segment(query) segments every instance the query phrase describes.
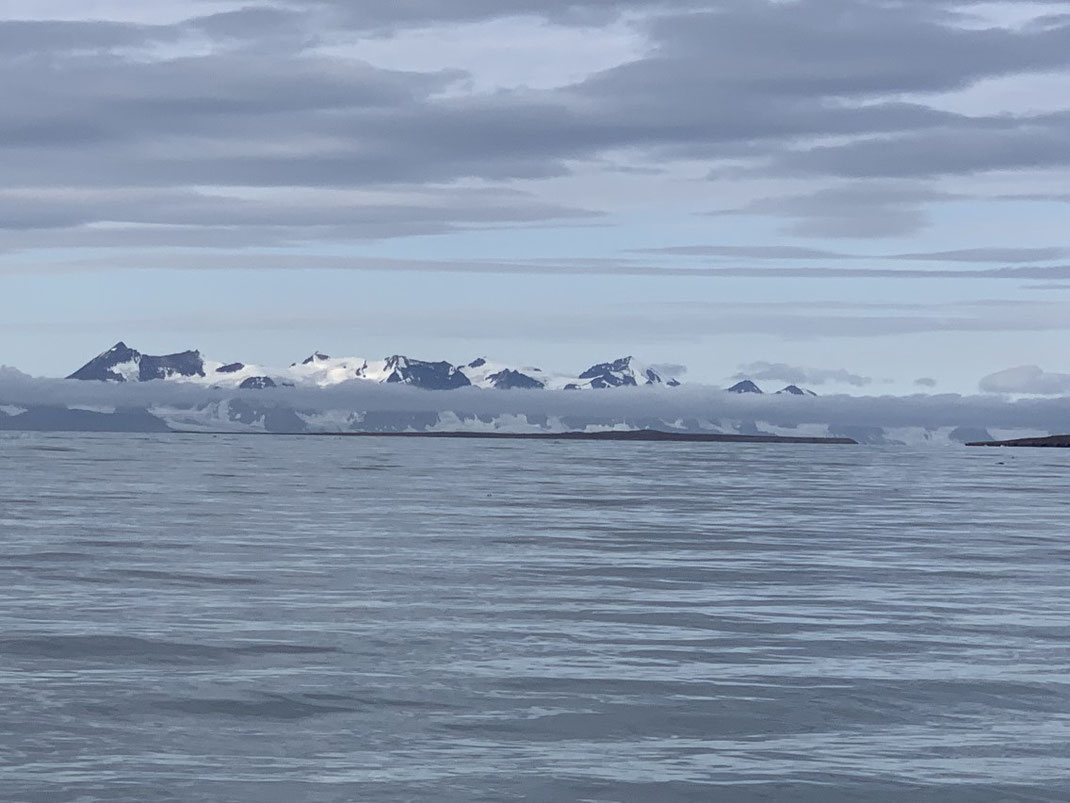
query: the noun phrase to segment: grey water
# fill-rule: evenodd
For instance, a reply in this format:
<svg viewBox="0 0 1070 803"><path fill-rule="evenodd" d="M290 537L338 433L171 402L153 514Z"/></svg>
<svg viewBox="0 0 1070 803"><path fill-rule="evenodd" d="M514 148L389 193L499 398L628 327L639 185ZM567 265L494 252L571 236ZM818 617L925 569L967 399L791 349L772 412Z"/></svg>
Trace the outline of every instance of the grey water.
<svg viewBox="0 0 1070 803"><path fill-rule="evenodd" d="M277 801L1070 800L1070 508L1066 496L1070 452L759 445L429 441L220 436L9 435L0 438L0 799L7 801Z"/></svg>

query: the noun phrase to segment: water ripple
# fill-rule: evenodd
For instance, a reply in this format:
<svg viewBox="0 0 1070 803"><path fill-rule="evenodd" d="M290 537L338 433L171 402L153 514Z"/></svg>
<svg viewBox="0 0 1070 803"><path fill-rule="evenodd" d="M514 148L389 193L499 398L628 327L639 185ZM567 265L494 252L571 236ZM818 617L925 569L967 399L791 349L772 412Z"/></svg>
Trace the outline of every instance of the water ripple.
<svg viewBox="0 0 1070 803"><path fill-rule="evenodd" d="M4 799L34 801L661 800L1065 800L1070 768L1070 510L1062 502L1069 454L931 450L665 444L431 442L176 436L0 436L0 773Z"/></svg>

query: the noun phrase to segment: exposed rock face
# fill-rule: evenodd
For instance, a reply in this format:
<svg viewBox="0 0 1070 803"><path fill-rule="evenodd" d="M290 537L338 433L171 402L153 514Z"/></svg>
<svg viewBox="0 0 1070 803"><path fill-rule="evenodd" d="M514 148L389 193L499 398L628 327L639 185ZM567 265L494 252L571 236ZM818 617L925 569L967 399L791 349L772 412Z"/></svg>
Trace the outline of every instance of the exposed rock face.
<svg viewBox="0 0 1070 803"><path fill-rule="evenodd" d="M796 385L792 384L777 392L777 395L784 395L805 396L816 397L818 394L810 390L801 388Z"/></svg>
<svg viewBox="0 0 1070 803"><path fill-rule="evenodd" d="M763 390L750 380L744 380L729 388L727 392L739 394L763 394Z"/></svg>
<svg viewBox="0 0 1070 803"><path fill-rule="evenodd" d="M537 389L541 389L545 386L541 381L515 370L508 369L503 371L493 374L488 377L494 388L503 390L522 389L528 390Z"/></svg>
<svg viewBox="0 0 1070 803"><path fill-rule="evenodd" d="M300 362L275 370L242 362L207 362L197 350L160 356L146 355L119 342L110 350L96 357L68 378L113 382L141 382L159 380L184 380L221 389L284 387L292 385L327 387L357 380L388 384L402 384L429 390L453 390L470 386L504 390L527 389L600 389L659 385L677 388L679 381L628 357L592 366L580 375L547 373L540 369L493 362L481 357L461 367L445 361L431 362L398 355L383 359L352 357L334 358L318 350Z"/></svg>
<svg viewBox="0 0 1070 803"><path fill-rule="evenodd" d="M139 365L142 355L137 351L128 347L125 343L121 341L114 346L91 360L67 378L88 381L105 381L126 382L130 374L139 371ZM124 370L117 370L121 365Z"/></svg>
<svg viewBox="0 0 1070 803"><path fill-rule="evenodd" d="M142 355L140 363L139 382L166 379L176 377L205 377L204 362L198 351L188 351L176 354L159 356Z"/></svg>
<svg viewBox="0 0 1070 803"><path fill-rule="evenodd" d="M180 377L205 377L204 362L198 351L189 351L168 355L156 356L146 355L119 342L109 350L99 355L67 378L79 380L123 382L134 381L148 381Z"/></svg>
<svg viewBox="0 0 1070 803"><path fill-rule="evenodd" d="M622 387L632 387L640 385L662 385L677 386L680 384L673 378L665 379L655 370L639 364L633 357L629 356L611 362L594 365L577 378L585 380L590 388L599 389Z"/></svg>
<svg viewBox="0 0 1070 803"><path fill-rule="evenodd" d="M1013 447L1036 448L1070 448L1070 435L1057 435L1048 437L1015 439L1002 441L988 441L967 443L966 446L983 447Z"/></svg>
<svg viewBox="0 0 1070 803"><path fill-rule="evenodd" d="M447 362L428 362L411 359L398 354L386 360L386 384L405 384L429 390L451 390L471 386L471 381L457 367Z"/></svg>

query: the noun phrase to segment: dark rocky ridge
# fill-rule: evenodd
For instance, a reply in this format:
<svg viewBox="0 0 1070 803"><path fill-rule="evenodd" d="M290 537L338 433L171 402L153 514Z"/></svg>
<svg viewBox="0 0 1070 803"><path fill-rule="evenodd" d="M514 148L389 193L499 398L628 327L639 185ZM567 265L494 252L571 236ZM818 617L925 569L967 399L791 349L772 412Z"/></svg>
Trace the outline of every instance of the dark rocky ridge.
<svg viewBox="0 0 1070 803"><path fill-rule="evenodd" d="M633 430L629 431L534 433L438 432L379 431L337 432L272 432L226 433L231 434L263 434L285 436L372 438L495 440L564 441L694 443L783 444L848 445L859 445L849 438L793 437L787 436L680 433L657 430ZM193 434L219 434L215 433L188 433Z"/></svg>
<svg viewBox="0 0 1070 803"><path fill-rule="evenodd" d="M175 376L192 377L205 377L204 362L199 352L194 350L161 356L145 355L121 342L96 357L67 378L76 380L95 381L127 382L126 377L115 370L119 365L135 364L138 368L138 381L147 381L163 379Z"/></svg>
<svg viewBox="0 0 1070 803"><path fill-rule="evenodd" d="M471 386L471 380L455 366L447 362L428 362L410 359L396 354L387 360L386 368L389 373L386 380L387 384L406 384L429 390L451 390Z"/></svg>
<svg viewBox="0 0 1070 803"><path fill-rule="evenodd" d="M727 389L727 392L739 394L763 394L763 390L750 380L744 380Z"/></svg>
<svg viewBox="0 0 1070 803"><path fill-rule="evenodd" d="M804 396L817 397L816 393L810 390L801 388L799 386L792 384L777 392L777 395L785 395Z"/></svg>
<svg viewBox="0 0 1070 803"><path fill-rule="evenodd" d="M1038 448L1070 448L1070 435L1057 435L1048 437L1015 439L1002 441L992 441L970 442L965 445L972 447L1015 447Z"/></svg>
<svg viewBox="0 0 1070 803"><path fill-rule="evenodd" d="M679 383L672 379L667 382L653 369L640 370L637 376L633 357L629 356L607 363L597 364L580 374L579 379L588 380L592 388L601 389L620 387L634 387L641 383L645 385L666 384L677 387Z"/></svg>
<svg viewBox="0 0 1070 803"><path fill-rule="evenodd" d="M524 389L527 390L542 389L545 387L544 383L534 378L515 370L508 369L489 376L488 378L492 383L494 388L502 390Z"/></svg>

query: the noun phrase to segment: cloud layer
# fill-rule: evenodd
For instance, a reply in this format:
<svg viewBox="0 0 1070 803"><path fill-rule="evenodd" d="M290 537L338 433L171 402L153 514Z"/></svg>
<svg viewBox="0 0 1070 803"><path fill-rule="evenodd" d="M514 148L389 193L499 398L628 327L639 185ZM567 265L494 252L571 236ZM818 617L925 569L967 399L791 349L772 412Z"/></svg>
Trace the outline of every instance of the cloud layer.
<svg viewBox="0 0 1070 803"><path fill-rule="evenodd" d="M7 243L23 242L12 233L107 226L189 227L211 242L221 229L283 229L293 240L360 239L443 232L459 226L556 220L590 211L547 202L524 190L503 205L471 197L466 181L503 188L516 182L574 175L623 153L632 167L665 171L672 163L707 164L709 172L832 183L801 194L768 195L736 208L737 213L774 217L799 236L879 237L908 233L927 225L926 208L958 196L930 185L935 176L968 176L994 171L1066 168L1070 163L1070 112L963 115L931 99L997 77L1070 70L1070 21L1055 13L1018 27L984 23L948 1L888 4L871 0L801 0L792 3L713 0L352 4L322 0L252 3L209 14L202 4L172 0L161 7L160 21L49 19L0 19L0 63L7 78L1 87L0 163L8 188L0 204ZM406 31L432 28L447 37L475 36L470 26L505 18L562 31L600 32L623 24L638 43L634 58L552 88L511 87L492 92L471 90L473 75L446 62L433 69L392 69L362 60L360 44L369 37L398 43L397 61L416 60L403 51ZM346 205L327 193L349 192Z"/></svg>
<svg viewBox="0 0 1070 803"><path fill-rule="evenodd" d="M532 420L548 417L612 423L647 421L757 421L788 428L816 424L840 428L875 427L914 427L931 429L961 427L1060 432L1066 430L1066 398L1012 401L997 396L919 395L907 397L861 397L845 396L803 397L736 395L711 387L689 386L673 389L643 388L585 392L553 391L424 391L400 386L378 385L356 382L321 390L280 388L269 391L229 392L180 383L156 382L128 385L33 379L12 370L0 370L0 406L30 407L66 405L91 408L194 408L236 398L258 407L279 407L313 411L389 411L392 415L408 413L452 413L494 417L523 415Z"/></svg>
<svg viewBox="0 0 1070 803"><path fill-rule="evenodd" d="M989 393L1039 395L1042 396L1061 396L1070 395L1070 374L1046 371L1038 366L1030 365L1007 369L984 377L980 383L980 390Z"/></svg>

